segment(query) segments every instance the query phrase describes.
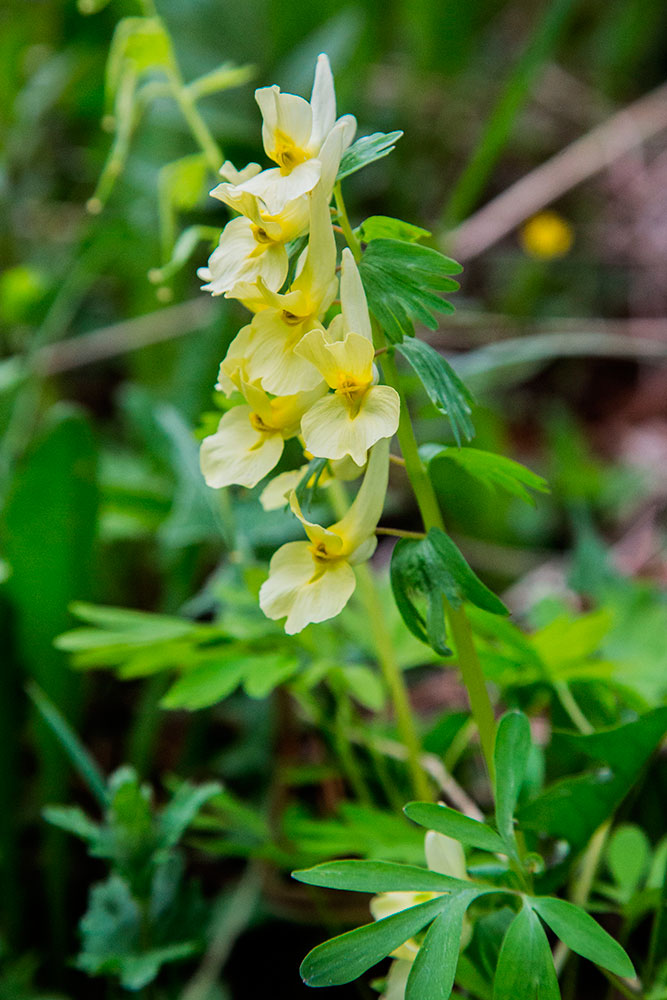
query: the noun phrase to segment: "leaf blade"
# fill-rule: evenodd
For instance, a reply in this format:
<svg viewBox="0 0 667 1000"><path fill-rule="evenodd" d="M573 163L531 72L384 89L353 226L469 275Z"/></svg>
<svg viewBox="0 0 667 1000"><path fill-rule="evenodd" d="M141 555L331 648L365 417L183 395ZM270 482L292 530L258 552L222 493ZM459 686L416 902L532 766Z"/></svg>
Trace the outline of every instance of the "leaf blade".
<svg viewBox="0 0 667 1000"><path fill-rule="evenodd" d="M411 802L404 807L405 814L415 822L422 826L436 831L453 838L469 846L494 853L506 851L506 846L502 838L489 826L441 804L422 802Z"/></svg>

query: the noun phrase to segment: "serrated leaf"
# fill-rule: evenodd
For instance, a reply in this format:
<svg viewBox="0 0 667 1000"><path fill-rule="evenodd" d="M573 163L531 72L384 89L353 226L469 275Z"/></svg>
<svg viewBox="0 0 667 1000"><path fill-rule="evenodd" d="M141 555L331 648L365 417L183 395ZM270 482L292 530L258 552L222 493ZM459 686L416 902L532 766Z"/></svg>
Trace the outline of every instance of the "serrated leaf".
<svg viewBox="0 0 667 1000"><path fill-rule="evenodd" d="M514 828L513 819L519 794L526 772L531 746L530 722L522 712L507 712L498 723L494 752L495 772L496 823L501 836L507 841L512 841Z"/></svg>
<svg viewBox="0 0 667 1000"><path fill-rule="evenodd" d="M511 924L505 936L500 952L494 983L493 1000L560 1000L560 990L547 937L538 919L529 906L524 905Z"/></svg>
<svg viewBox="0 0 667 1000"><path fill-rule="evenodd" d="M336 180L339 181L377 160L386 156L394 150L395 144L403 135L403 131L394 131L386 134L380 132L357 139L345 152L341 160Z"/></svg>
<svg viewBox="0 0 667 1000"><path fill-rule="evenodd" d="M453 313L454 307L437 293L457 291L459 284L449 276L463 270L457 263L433 249L399 240L382 238L373 240L364 251L359 267L370 310L381 324L391 341L397 343L414 334L413 322L419 322L432 329L437 329L436 312Z"/></svg>
<svg viewBox="0 0 667 1000"><path fill-rule="evenodd" d="M528 491L545 492L550 491L544 479L519 463L504 456L474 448L460 447L456 448L434 444L424 444L419 450L422 458L429 467L434 462L451 461L491 490L502 491L534 504L534 499Z"/></svg>
<svg viewBox="0 0 667 1000"><path fill-rule="evenodd" d="M409 975L405 996L407 1000L449 1000L453 986L458 962L463 922L468 905L476 895L474 891L469 893L464 892L451 896L445 908L431 925L419 950Z"/></svg>
<svg viewBox="0 0 667 1000"><path fill-rule="evenodd" d="M340 985L354 980L383 959L433 920L446 904L448 897L443 896L417 905L372 923L340 935L318 946L307 955L300 968L301 976L308 986L323 986Z"/></svg>
<svg viewBox="0 0 667 1000"><path fill-rule="evenodd" d="M443 597L455 608L465 600L495 614L507 614L504 604L478 579L453 541L439 529L433 527L424 540L400 539L393 550L390 573L392 588L398 609L411 632L442 656L451 655L446 640ZM423 613L417 602L427 605Z"/></svg>
<svg viewBox="0 0 667 1000"><path fill-rule="evenodd" d="M301 882L328 888L343 890L374 893L400 891L415 892L448 892L469 889L471 883L416 866L380 861L343 860L321 864L311 868L294 871L291 876Z"/></svg>
<svg viewBox="0 0 667 1000"><path fill-rule="evenodd" d="M405 221L385 216L371 216L364 221L355 232L362 243L368 243L376 239L394 239L410 243L417 242L432 235L429 231Z"/></svg>
<svg viewBox="0 0 667 1000"><path fill-rule="evenodd" d="M415 337L397 345L397 349L407 360L419 378L429 398L436 408L448 417L455 440L460 448L462 438L469 440L474 437L475 431L470 415L474 400L469 391L443 356L428 344Z"/></svg>
<svg viewBox="0 0 667 1000"><path fill-rule="evenodd" d="M412 820L425 828L437 831L466 845L490 852L506 852L506 845L497 832L487 825L441 804L422 802L411 802L404 807L405 814Z"/></svg>
<svg viewBox="0 0 667 1000"><path fill-rule="evenodd" d="M579 907L567 901L551 897L534 897L529 900L530 905L542 918L561 941L578 954L617 975L623 977L634 978L635 972L632 963L620 944L613 938L587 913Z"/></svg>

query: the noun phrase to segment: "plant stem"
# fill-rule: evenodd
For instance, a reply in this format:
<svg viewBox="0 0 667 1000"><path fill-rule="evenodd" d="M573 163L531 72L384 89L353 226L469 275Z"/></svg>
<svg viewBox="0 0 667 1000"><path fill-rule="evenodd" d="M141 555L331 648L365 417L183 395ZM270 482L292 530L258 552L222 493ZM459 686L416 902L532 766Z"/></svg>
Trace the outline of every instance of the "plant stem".
<svg viewBox="0 0 667 1000"><path fill-rule="evenodd" d="M444 523L436 495L426 469L419 455L418 447L393 352L388 346L383 330L373 317L374 347L382 353L382 367L386 382L396 390L400 399L400 414L397 434L405 464L406 472L411 483L426 532L435 527L444 531ZM463 605L455 608L445 600L445 610L458 655L458 662L468 694L472 713L477 726L490 780L494 782L495 717L473 640L471 628ZM341 226L349 246L357 262L362 258L361 246L351 227L339 181L334 187L334 196ZM389 652L393 658L393 648L388 640Z"/></svg>
<svg viewBox="0 0 667 1000"><path fill-rule="evenodd" d="M217 174L224 161L224 153L214 138L197 107L194 99L185 84L179 67L173 64L169 74L173 95L188 125L193 136L204 154L213 173Z"/></svg>
<svg viewBox="0 0 667 1000"><path fill-rule="evenodd" d="M404 679L397 660L393 644L387 628L375 578L367 564L363 563L355 567L359 594L365 608L380 667L391 697L398 731L407 753L407 761L415 794L420 799L430 800L432 796L429 782L420 762L422 748L413 716ZM341 518L349 507L344 489L339 481L334 480L329 487L329 495L337 515Z"/></svg>
<svg viewBox="0 0 667 1000"><path fill-rule="evenodd" d="M343 233L350 249L357 263L361 260L362 253L360 244L352 229L347 212L343 196L340 181L334 186L334 197L341 227Z"/></svg>
<svg viewBox="0 0 667 1000"><path fill-rule="evenodd" d="M458 656L458 663L468 694L472 712L479 732L483 752L490 778L493 782L494 772L493 754L495 739L495 718L477 653L473 641L471 628L464 607L454 607L445 601L445 609ZM389 350L383 357L383 370L386 382L398 392L401 402L398 437L405 464L406 472L411 483L426 531L432 528L444 529L444 522L433 487L418 452L418 448L405 398L401 388L400 379L393 353ZM386 347L384 332L374 323L377 346Z"/></svg>

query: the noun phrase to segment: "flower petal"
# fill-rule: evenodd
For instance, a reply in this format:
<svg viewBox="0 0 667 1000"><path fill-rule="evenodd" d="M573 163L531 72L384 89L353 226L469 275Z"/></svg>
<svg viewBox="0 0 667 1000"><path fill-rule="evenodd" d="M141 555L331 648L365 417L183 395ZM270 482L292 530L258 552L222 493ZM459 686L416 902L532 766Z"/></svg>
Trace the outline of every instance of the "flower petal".
<svg viewBox="0 0 667 1000"><path fill-rule="evenodd" d="M323 141L334 126L336 113L336 101L333 76L327 54L322 53L318 57L316 65L313 87L311 96L312 122L312 129L310 139L310 147L318 152Z"/></svg>
<svg viewBox="0 0 667 1000"><path fill-rule="evenodd" d="M379 440L393 436L398 426L400 400L395 390L386 386L375 386L368 390L356 414L350 408L345 398L338 395L328 395L314 404L304 415L301 426L306 448L318 457L336 459L349 455L359 466L365 462L368 449Z"/></svg>
<svg viewBox="0 0 667 1000"><path fill-rule="evenodd" d="M223 415L216 433L205 438L202 442L200 452L200 466L207 484L212 487L218 488L234 484L252 488L274 468L282 454L284 443L281 434L268 434L257 431L250 422L249 418L252 411L249 406L237 406Z"/></svg>
<svg viewBox="0 0 667 1000"><path fill-rule="evenodd" d="M372 332L366 297L356 263L350 249L344 248L342 255L341 280L341 308L346 332L352 331L363 336L372 342Z"/></svg>
<svg viewBox="0 0 667 1000"><path fill-rule="evenodd" d="M292 542L282 546L274 555L270 563L269 576L261 588L259 597L261 610L270 618L274 620L287 616L285 627L286 634L295 634L311 623L321 622L337 615L347 603L356 585L354 571L344 560L334 561L328 564L317 564L313 558L309 542Z"/></svg>
<svg viewBox="0 0 667 1000"><path fill-rule="evenodd" d="M259 380L263 389L276 395L281 395L313 389L322 382L322 376L312 363L294 351L294 343L299 341L303 325L290 326L281 320L281 314L273 309L266 309L255 316L252 325L255 331L254 350L252 361L248 369L252 381Z"/></svg>

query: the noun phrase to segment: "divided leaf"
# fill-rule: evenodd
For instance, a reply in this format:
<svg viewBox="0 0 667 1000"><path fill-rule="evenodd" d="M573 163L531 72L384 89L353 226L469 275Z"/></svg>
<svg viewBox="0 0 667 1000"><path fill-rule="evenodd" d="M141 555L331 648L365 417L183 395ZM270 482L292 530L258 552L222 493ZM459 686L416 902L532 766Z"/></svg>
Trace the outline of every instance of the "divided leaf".
<svg viewBox="0 0 667 1000"><path fill-rule="evenodd" d="M129 68L136 77L148 71L159 70L163 71L173 66L173 55L170 38L159 18L153 17L127 17L118 22L112 40L106 68L106 81L105 85L107 105L110 109L121 79Z"/></svg>
<svg viewBox="0 0 667 1000"><path fill-rule="evenodd" d="M545 480L519 463L502 455L473 448L460 447L456 448L434 444L424 444L419 450L422 458L428 466L435 462L449 461L455 463L469 475L480 481L486 488L496 491L503 491L534 505L534 499L529 490L540 492L548 492L549 488Z"/></svg>
<svg viewBox="0 0 667 1000"><path fill-rule="evenodd" d="M487 825L441 804L422 802L411 802L404 807L405 814L412 820L427 829L434 830L469 846L494 853L506 853L506 845L497 832Z"/></svg>
<svg viewBox="0 0 667 1000"><path fill-rule="evenodd" d="M437 328L436 312L453 313L454 307L437 293L456 291L460 286L450 275L460 273L462 266L433 249L396 239L375 238L364 251L359 267L370 310L376 317L392 342L401 342L403 338L414 334L413 320L433 329Z"/></svg>
<svg viewBox="0 0 667 1000"><path fill-rule="evenodd" d="M447 906L431 925L419 950L409 975L406 992L406 1000L449 1000L453 986L458 962L463 922L467 908L477 893L473 891L451 896Z"/></svg>
<svg viewBox="0 0 667 1000"><path fill-rule="evenodd" d="M457 445L461 447L461 439L471 440L475 433L474 426L471 419L471 411L474 401L469 391L451 366L441 354L425 342L416 338L412 338L396 346L406 359L420 379L427 394L437 409L448 416Z"/></svg>
<svg viewBox="0 0 667 1000"><path fill-rule="evenodd" d="M358 139L343 153L336 180L339 181L363 168L369 164L386 156L394 150L395 144L403 135L403 131L394 131L387 134L379 132Z"/></svg>
<svg viewBox="0 0 667 1000"><path fill-rule="evenodd" d="M548 1000L560 1000L560 992L551 951L546 934L538 918L527 905L523 907L511 924L505 936L500 953L494 981L493 1000Z"/></svg>
<svg viewBox="0 0 667 1000"><path fill-rule="evenodd" d="M391 584L397 606L407 626L413 634L443 656L452 654L446 643L445 620L443 598L456 608L466 600L485 610L497 614L508 614L505 606L478 578L452 540L440 529L432 528L424 540L400 539L393 551L391 565ZM423 612L417 604L426 606Z"/></svg>
<svg viewBox="0 0 667 1000"><path fill-rule="evenodd" d="M632 963L621 945L604 930L589 914L579 907L567 901L553 897L536 897L529 900L530 905L538 913L560 940L576 953L619 976L632 978L636 975Z"/></svg>
<svg viewBox="0 0 667 1000"><path fill-rule="evenodd" d="M531 747L530 725L526 716L519 712L508 712L501 718L497 731L494 754L495 766L495 783L496 823L501 836L507 841L513 840L513 819L518 799L519 792L525 776Z"/></svg>
<svg viewBox="0 0 667 1000"><path fill-rule="evenodd" d="M307 985L315 987L339 985L353 981L379 962L424 928L429 923L448 905L449 897L441 896L340 935L314 948L305 958L300 967L301 976Z"/></svg>

